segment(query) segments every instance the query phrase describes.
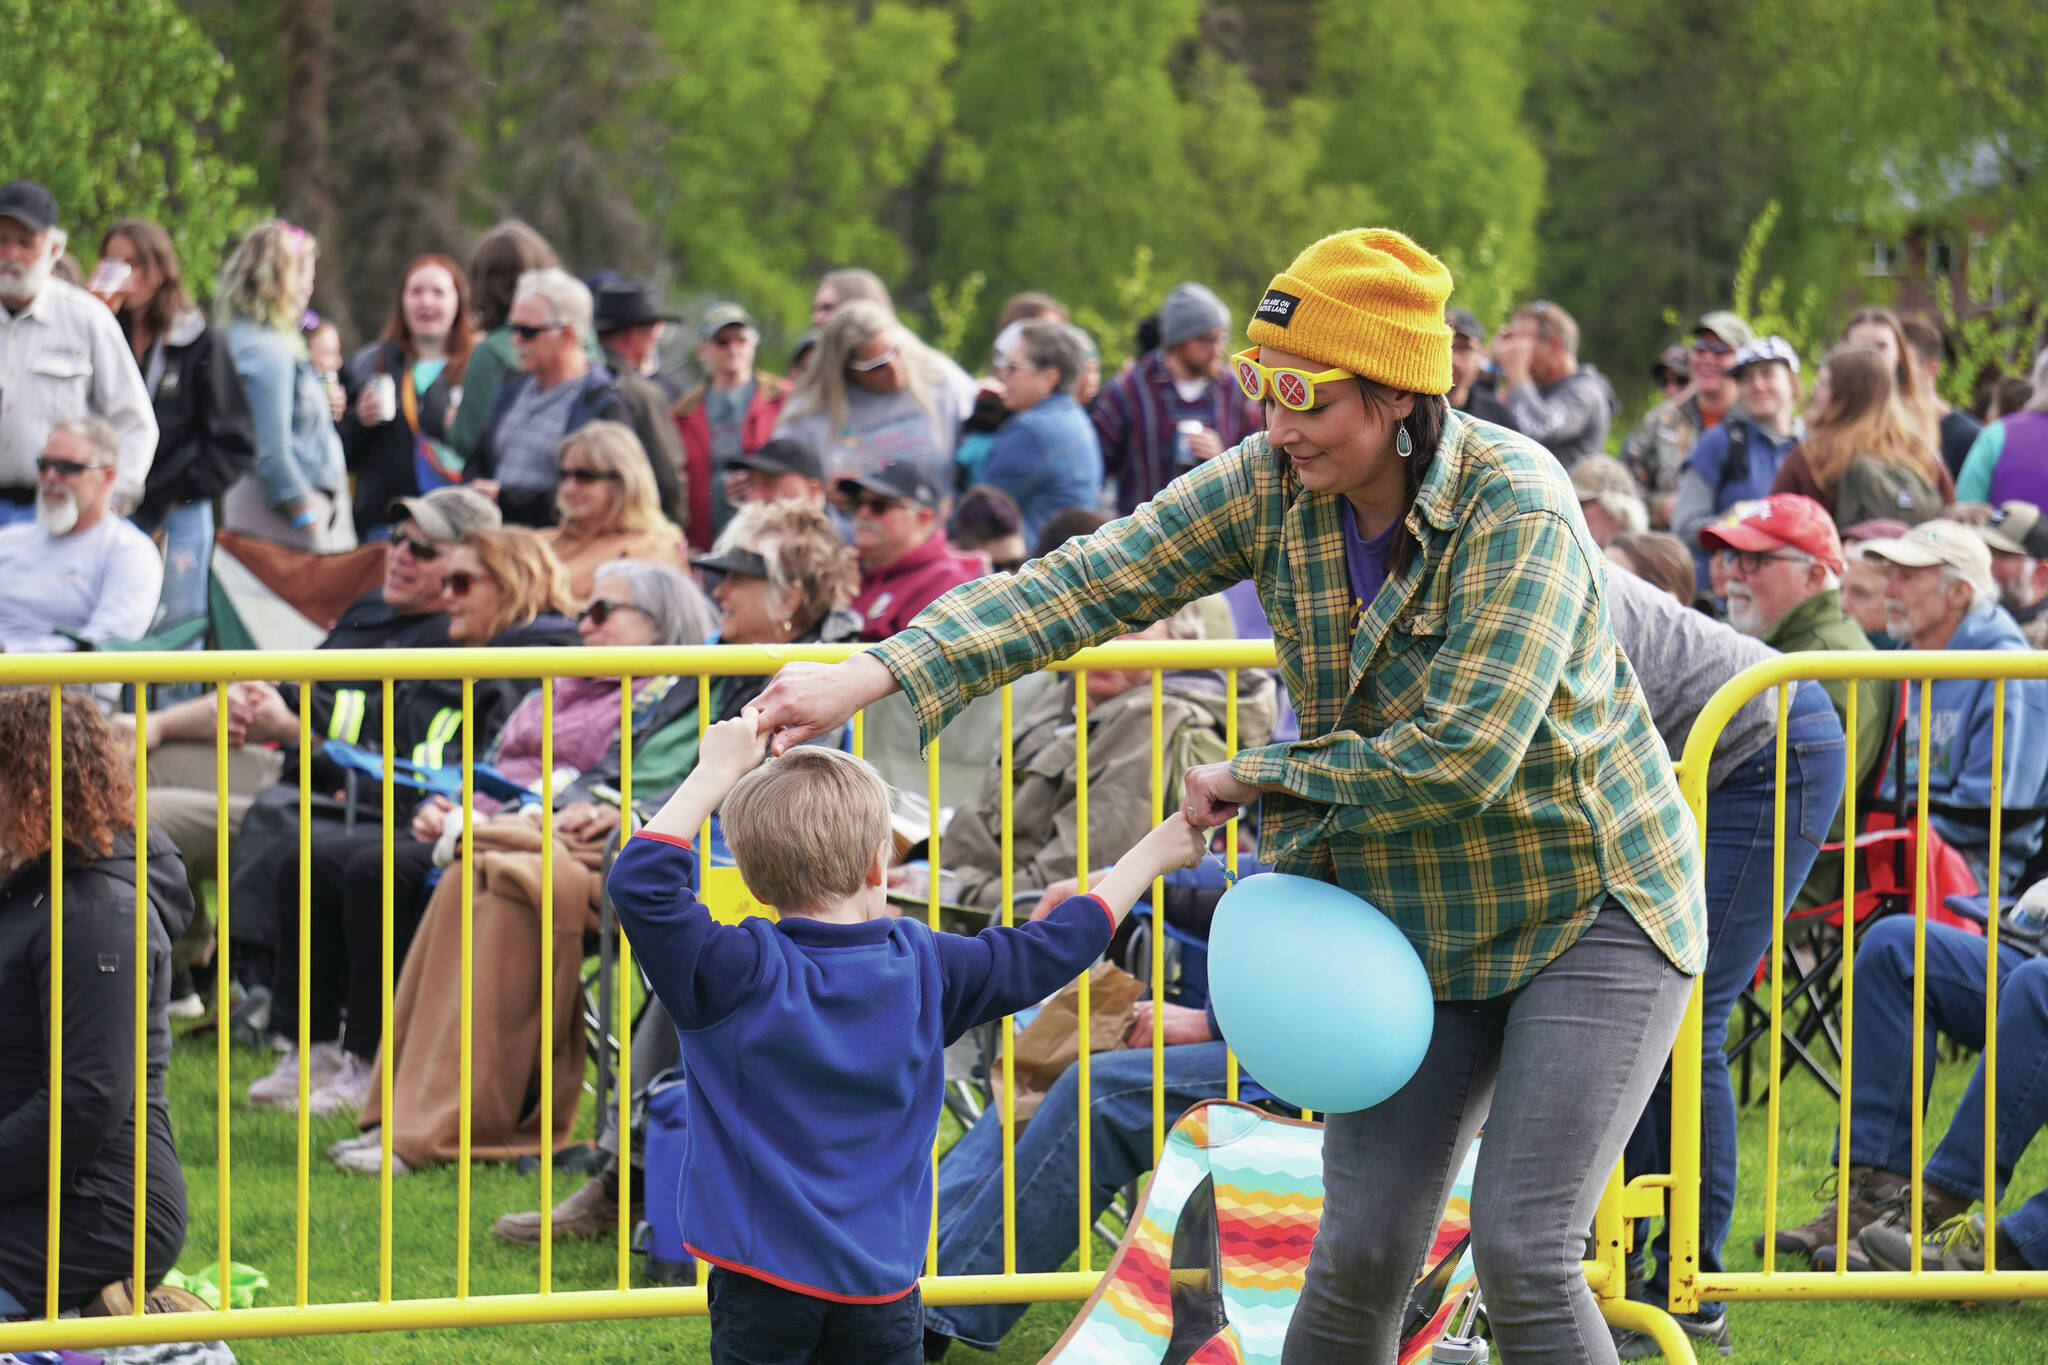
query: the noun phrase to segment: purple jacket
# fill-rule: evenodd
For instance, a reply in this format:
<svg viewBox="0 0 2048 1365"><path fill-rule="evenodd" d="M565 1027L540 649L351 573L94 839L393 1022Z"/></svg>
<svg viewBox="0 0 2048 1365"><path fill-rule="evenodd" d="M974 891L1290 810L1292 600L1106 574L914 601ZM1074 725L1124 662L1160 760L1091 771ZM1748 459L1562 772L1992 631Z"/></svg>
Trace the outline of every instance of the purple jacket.
<svg viewBox="0 0 2048 1365"><path fill-rule="evenodd" d="M1104 386L1089 408L1098 435L1105 472L1116 478L1119 513L1126 515L1155 495L1185 469L1176 461L1177 423L1196 419L1216 432L1224 449L1230 449L1263 427L1257 412L1228 375L1212 381L1193 403L1181 398L1160 350L1142 355L1129 370Z"/></svg>

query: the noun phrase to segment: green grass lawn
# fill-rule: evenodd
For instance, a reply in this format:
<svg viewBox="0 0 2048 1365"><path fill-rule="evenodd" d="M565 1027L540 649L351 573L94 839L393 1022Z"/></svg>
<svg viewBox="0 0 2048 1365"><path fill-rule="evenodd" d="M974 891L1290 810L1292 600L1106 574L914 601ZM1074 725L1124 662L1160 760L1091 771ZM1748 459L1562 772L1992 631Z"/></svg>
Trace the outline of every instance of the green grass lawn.
<svg viewBox="0 0 2048 1365"><path fill-rule="evenodd" d="M2048 1301L2012 1308L1827 1303L1750 1305L1733 1310L1737 1356L1752 1362L2048 1361ZM640 1322L563 1325L235 1343L239 1357L251 1362L440 1361L506 1362L564 1357L581 1361L700 1360L707 1356L707 1328L701 1317ZM262 1268L272 1281L259 1304L289 1304L293 1288L296 1122L291 1115L246 1109L239 1097L268 1061L237 1048L233 1065L233 1258ZM310 1283L312 1301L375 1300L378 1277L378 1187L376 1179L339 1172L323 1157L326 1145L353 1130L345 1119L312 1124ZM215 1255L217 1230L213 1044L206 1038L180 1041L170 1077L173 1118L190 1194L190 1229L182 1269L196 1272ZM446 1168L403 1176L394 1182L394 1293L401 1298L453 1294L457 1192L456 1172ZM477 1294L517 1293L536 1287L534 1251L502 1245L489 1236L489 1224L501 1211L537 1205L539 1178L480 1164L472 1169L471 1292ZM1828 1169L1834 1102L1812 1081L1796 1079L1787 1086L1779 1207L1781 1224L1805 1221L1815 1208L1812 1192ZM1760 1103L1742 1115L1742 1196L1728 1258L1731 1270L1755 1268L1749 1241L1762 1226L1765 1114ZM1037 1361L1072 1317L1072 1305L1035 1305L996 1357L957 1347L949 1360ZM615 1271L614 1245L557 1244L553 1280L559 1289L611 1288ZM1934 1113L1948 1114L1968 1069L1950 1064L1940 1072ZM2048 1182L2048 1153L2037 1149L2020 1170L2014 1191L2033 1191ZM555 1187L564 1194L582 1177L563 1176Z"/></svg>

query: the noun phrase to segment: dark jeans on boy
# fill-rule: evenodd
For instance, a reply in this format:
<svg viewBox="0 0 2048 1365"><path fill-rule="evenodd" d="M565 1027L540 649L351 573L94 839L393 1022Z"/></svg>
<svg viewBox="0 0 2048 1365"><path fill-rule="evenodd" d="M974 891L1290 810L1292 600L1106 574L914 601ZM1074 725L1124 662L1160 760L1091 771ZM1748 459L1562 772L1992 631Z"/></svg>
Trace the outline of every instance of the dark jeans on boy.
<svg viewBox="0 0 2048 1365"><path fill-rule="evenodd" d="M881 1304L846 1304L786 1289L750 1276L714 1266L707 1283L711 1329L712 1365L919 1365L923 1362L923 1313L919 1290Z"/></svg>

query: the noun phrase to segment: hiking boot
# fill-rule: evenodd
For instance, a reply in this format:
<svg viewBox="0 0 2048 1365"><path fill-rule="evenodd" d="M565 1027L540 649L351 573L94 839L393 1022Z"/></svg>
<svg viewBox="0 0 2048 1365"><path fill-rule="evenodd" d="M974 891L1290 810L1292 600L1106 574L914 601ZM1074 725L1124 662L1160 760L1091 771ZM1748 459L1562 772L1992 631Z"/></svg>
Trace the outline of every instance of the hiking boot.
<svg viewBox="0 0 2048 1365"><path fill-rule="evenodd" d="M144 1313L153 1314L213 1311L207 1303L188 1290L160 1284L144 1294ZM105 1286L94 1299L80 1311L81 1317L127 1317L133 1313L132 1280L125 1278Z"/></svg>
<svg viewBox="0 0 2048 1365"><path fill-rule="evenodd" d="M573 1193L555 1205L548 1219L553 1239L599 1239L615 1235L618 1226L617 1173L615 1164L604 1167ZM500 1216L491 1229L499 1239L517 1245L539 1245L543 1218L538 1210L522 1210ZM636 1224L643 1214L637 1202L631 1214Z"/></svg>
<svg viewBox="0 0 2048 1365"><path fill-rule="evenodd" d="M1902 1175L1868 1166L1850 1166L1848 1194L1848 1234L1852 1241L1862 1228L1879 1219L1907 1199L1910 1182ZM1804 1225L1777 1230L1774 1243L1778 1254L1802 1256L1811 1262L1816 1249L1834 1244L1839 1200L1830 1197L1818 1216ZM1761 1260L1765 1241L1761 1234L1754 1239L1753 1252ZM1823 1195L1830 1186L1825 1181L1815 1195Z"/></svg>
<svg viewBox="0 0 2048 1365"><path fill-rule="evenodd" d="M1718 1354L1724 1356L1732 1354L1732 1342L1725 1312L1711 1318L1690 1314L1673 1314L1674 1320L1685 1335L1695 1340L1711 1345ZM1641 1360L1662 1358L1662 1349L1648 1333L1632 1330L1619 1330L1614 1333L1617 1354L1621 1360Z"/></svg>
<svg viewBox="0 0 2048 1365"><path fill-rule="evenodd" d="M1852 1235L1847 1243L1844 1264L1850 1273L1886 1268L1872 1262L1862 1241L1862 1235L1881 1227L1898 1227L1902 1237L1910 1237L1907 1228L1907 1212L1910 1196L1908 1188L1902 1188L1888 1201L1889 1206L1881 1217ZM1969 1208L1971 1201L1922 1181L1922 1227L1928 1229L1937 1228ZM1837 1267L1831 1229L1828 1242L1815 1250L1811 1258L1813 1270L1831 1273Z"/></svg>
<svg viewBox="0 0 2048 1365"><path fill-rule="evenodd" d="M1926 1234L1922 1244L1922 1269L1926 1271L1981 1272L1985 1268L1984 1221L1983 1214L1957 1214ZM1911 1231L1902 1221L1866 1227L1857 1240L1874 1269L1910 1271ZM2027 1266L2000 1228L1999 1261L2004 1268L2019 1269Z"/></svg>
<svg viewBox="0 0 2048 1365"><path fill-rule="evenodd" d="M285 1052L271 1072L251 1085L247 1100L252 1107L276 1107L288 1110L296 1110L299 1079L298 1055L295 1049ZM309 1091L316 1092L328 1085L344 1066L344 1053L336 1042L312 1044Z"/></svg>

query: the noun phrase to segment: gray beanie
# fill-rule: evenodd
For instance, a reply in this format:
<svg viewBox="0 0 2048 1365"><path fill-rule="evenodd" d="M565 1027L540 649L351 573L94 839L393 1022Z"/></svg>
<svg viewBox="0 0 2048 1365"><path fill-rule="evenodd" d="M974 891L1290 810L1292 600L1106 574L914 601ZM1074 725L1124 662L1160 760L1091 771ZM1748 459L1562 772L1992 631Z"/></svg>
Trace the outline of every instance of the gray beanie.
<svg viewBox="0 0 2048 1365"><path fill-rule="evenodd" d="M1160 343L1162 348L1169 349L1183 342L1220 329L1229 332L1232 318L1227 307L1213 291L1199 283L1188 282L1179 285L1166 296L1159 313Z"/></svg>

